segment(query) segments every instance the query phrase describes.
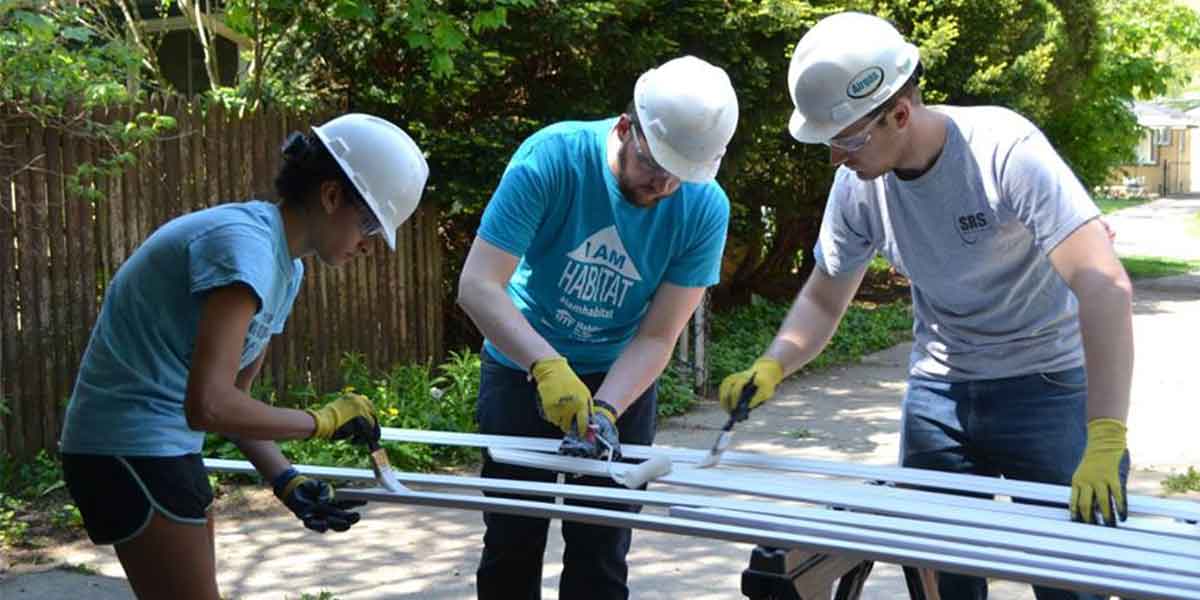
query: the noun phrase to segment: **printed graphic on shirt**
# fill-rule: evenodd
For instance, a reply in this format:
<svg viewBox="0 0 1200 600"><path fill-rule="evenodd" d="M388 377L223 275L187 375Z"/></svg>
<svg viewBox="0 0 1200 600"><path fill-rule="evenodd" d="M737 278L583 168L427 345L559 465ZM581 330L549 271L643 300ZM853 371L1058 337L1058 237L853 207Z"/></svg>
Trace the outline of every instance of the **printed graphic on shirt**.
<svg viewBox="0 0 1200 600"><path fill-rule="evenodd" d="M964 243L971 245L975 244L982 236L986 232L990 231L993 226L992 219L985 213L981 211L960 215L956 219L956 227Z"/></svg>
<svg viewBox="0 0 1200 600"><path fill-rule="evenodd" d="M260 342L270 336L271 327L275 319L275 315L265 311L259 315L254 317L250 325L247 335L247 340L254 343Z"/></svg>
<svg viewBox="0 0 1200 600"><path fill-rule="evenodd" d="M612 319L616 311L622 308L629 290L642 278L620 239L615 226L610 226L593 234L567 255L568 260L558 282L561 308L555 312L555 319L559 325L570 328L573 336L579 339L591 339L601 328L581 318L598 319Z"/></svg>
<svg viewBox="0 0 1200 600"><path fill-rule="evenodd" d="M264 311L254 317L249 326L243 349L242 361L243 365L247 364L257 358L269 341L272 334L272 329L276 319L275 313Z"/></svg>

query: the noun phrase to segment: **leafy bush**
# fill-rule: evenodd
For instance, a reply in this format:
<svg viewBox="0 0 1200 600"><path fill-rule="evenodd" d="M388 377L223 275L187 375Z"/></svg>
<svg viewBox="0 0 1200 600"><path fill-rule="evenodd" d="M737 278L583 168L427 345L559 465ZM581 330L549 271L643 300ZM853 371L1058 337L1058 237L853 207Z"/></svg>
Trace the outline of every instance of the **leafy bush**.
<svg viewBox="0 0 1200 600"><path fill-rule="evenodd" d="M689 381L687 374L683 372L681 366L671 363L658 380L657 414L660 418L678 415L686 413L696 401L696 394Z"/></svg>
<svg viewBox="0 0 1200 600"><path fill-rule="evenodd" d="M1191 491L1195 491L1200 492L1200 472L1194 467L1189 466L1186 473L1173 473L1160 483L1170 493L1185 493Z"/></svg>
<svg viewBox="0 0 1200 600"><path fill-rule="evenodd" d="M729 375L747 368L766 350L787 313L790 305L768 301L756 296L750 304L727 311L715 313L711 316L711 338L708 352L710 363L710 376L713 383L717 384Z"/></svg>
<svg viewBox="0 0 1200 600"><path fill-rule="evenodd" d="M5 490L5 494L16 498L28 500L44 496L64 486L61 466L57 459L47 451L41 450L33 461L17 463L12 457L0 454L0 489Z"/></svg>
<svg viewBox="0 0 1200 600"><path fill-rule="evenodd" d="M479 375L479 356L468 350L451 353L448 361L434 369L427 365L401 365L382 375L372 374L361 354L346 354L341 365L345 387L340 391L322 394L308 386L301 386L290 390L287 398L281 401L273 396L269 385L255 385L256 397L283 406L302 408L322 406L346 392L359 393L369 397L378 412L381 426L387 427L466 432L475 431L474 415ZM346 441L294 440L280 443L281 449L293 462L331 466L368 468L370 464L365 450ZM427 471L439 466L460 464L474 460L478 453L472 449L383 442L390 460L396 468L412 471ZM215 434L208 434L205 456L241 459L241 453L233 443Z"/></svg>
<svg viewBox="0 0 1200 600"><path fill-rule="evenodd" d="M5 495L0 495L0 547L14 545L18 543L24 539L29 525L20 518L25 509L25 502L13 496Z"/></svg>
<svg viewBox="0 0 1200 600"><path fill-rule="evenodd" d="M712 315L712 339L709 351L712 381L719 382L730 374L747 368L768 348L791 305L766 301L756 297L750 305ZM831 342L805 369L815 369L852 362L866 354L884 349L906 338L911 333L912 321L910 306L904 302L875 306L855 303L849 308Z"/></svg>
<svg viewBox="0 0 1200 600"><path fill-rule="evenodd" d="M27 534L30 516L38 510L39 505L50 502L45 498L64 487L61 466L54 456L43 450L30 462L17 463L12 457L0 454L0 505L0 547L28 543ZM65 504L54 511L55 525L79 525L78 512L73 505Z"/></svg>

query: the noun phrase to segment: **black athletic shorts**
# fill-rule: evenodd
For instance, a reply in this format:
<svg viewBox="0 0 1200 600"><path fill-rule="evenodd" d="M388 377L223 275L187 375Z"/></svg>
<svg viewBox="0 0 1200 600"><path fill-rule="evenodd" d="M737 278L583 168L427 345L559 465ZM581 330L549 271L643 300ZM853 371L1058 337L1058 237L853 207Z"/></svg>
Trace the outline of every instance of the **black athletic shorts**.
<svg viewBox="0 0 1200 600"><path fill-rule="evenodd" d="M176 523L202 526L206 524L213 494L201 456L197 454L169 457L112 456L63 453L61 457L66 485L80 512L90 539L97 545L119 544L138 536L148 524L155 511Z"/></svg>

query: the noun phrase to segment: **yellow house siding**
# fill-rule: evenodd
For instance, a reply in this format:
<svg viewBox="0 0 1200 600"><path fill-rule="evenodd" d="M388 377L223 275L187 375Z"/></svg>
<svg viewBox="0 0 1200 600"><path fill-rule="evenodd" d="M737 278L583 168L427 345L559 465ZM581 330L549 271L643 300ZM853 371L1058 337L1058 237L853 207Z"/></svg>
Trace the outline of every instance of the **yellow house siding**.
<svg viewBox="0 0 1200 600"><path fill-rule="evenodd" d="M1117 188L1125 187L1126 178L1131 178L1139 182L1145 193L1162 195L1191 191L1191 161L1192 149L1191 128L1170 128L1171 139L1169 144L1161 146L1154 144L1152 150L1153 164L1144 164L1126 165L1119 167L1110 180L1110 186ZM1153 136L1148 130L1147 134Z"/></svg>

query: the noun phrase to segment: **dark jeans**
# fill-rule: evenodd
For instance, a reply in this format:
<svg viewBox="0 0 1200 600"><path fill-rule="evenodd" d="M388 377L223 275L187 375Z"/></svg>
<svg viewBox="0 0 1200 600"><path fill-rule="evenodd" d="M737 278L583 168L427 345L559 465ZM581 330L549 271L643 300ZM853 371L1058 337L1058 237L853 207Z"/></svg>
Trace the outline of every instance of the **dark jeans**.
<svg viewBox="0 0 1200 600"><path fill-rule="evenodd" d="M1009 479L1068 485L1083 455L1087 442L1086 419L1087 388L1085 369L1081 367L1063 371L989 380L951 382L915 377L910 378L903 406L900 459L903 466L943 471L1005 477ZM938 576L939 593L944 600L981 599L987 598L987 581L979 577L940 572ZM1090 594L1033 586L1038 600L1066 600L1101 598ZM1128 474L1128 454L1122 463L1121 476L1124 482Z"/></svg>
<svg viewBox="0 0 1200 600"><path fill-rule="evenodd" d="M548 533L549 519L503 515L484 512L484 547L476 578L478 598L482 600L540 600L543 559ZM626 556L631 544L632 530L563 521L562 530L565 547L559 597L565 600L628 599ZM563 432L540 417L537 408L538 399L535 382L528 380L525 372L507 368L483 351L477 417L481 433L532 436L561 439ZM617 424L622 444L652 445L656 426L656 386L652 386L618 418ZM492 461L484 449L482 476L552 483L557 477L557 472L502 464ZM641 506L565 500L567 504L633 512L640 512ZM618 487L610 478L572 477L567 480L573 484ZM604 377L602 373L579 376L594 394ZM553 502L552 498L489 494L493 496Z"/></svg>

